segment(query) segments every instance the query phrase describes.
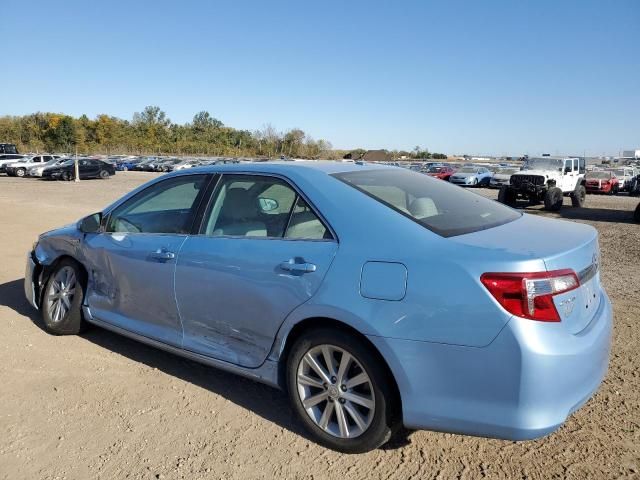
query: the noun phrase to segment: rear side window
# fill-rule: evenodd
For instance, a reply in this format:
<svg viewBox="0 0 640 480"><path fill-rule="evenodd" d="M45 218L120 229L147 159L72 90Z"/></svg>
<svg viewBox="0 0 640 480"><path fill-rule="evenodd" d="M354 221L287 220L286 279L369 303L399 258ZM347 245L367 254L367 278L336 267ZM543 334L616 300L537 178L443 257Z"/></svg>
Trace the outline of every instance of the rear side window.
<svg viewBox="0 0 640 480"><path fill-rule="evenodd" d="M449 237L492 228L516 220L521 214L499 203L443 181L434 179L422 174L403 169L380 169L341 173L332 175L336 178L357 189L399 213L411 219L443 237Z"/></svg>

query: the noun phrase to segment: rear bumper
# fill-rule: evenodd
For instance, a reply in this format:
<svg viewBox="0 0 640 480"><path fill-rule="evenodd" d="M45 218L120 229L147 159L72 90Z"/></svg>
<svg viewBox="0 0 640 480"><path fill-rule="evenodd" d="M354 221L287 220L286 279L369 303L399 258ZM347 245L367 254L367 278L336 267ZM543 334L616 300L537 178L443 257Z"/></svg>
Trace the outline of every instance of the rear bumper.
<svg viewBox="0 0 640 480"><path fill-rule="evenodd" d="M477 348L377 337L369 337L388 362L398 384L402 400L403 420L406 427L513 440L525 440L541 437L554 431L595 393L607 371L612 325L612 312L609 300L604 292L598 313L584 330L574 335L567 333L561 324L551 324L517 318L513 318L488 347Z"/></svg>

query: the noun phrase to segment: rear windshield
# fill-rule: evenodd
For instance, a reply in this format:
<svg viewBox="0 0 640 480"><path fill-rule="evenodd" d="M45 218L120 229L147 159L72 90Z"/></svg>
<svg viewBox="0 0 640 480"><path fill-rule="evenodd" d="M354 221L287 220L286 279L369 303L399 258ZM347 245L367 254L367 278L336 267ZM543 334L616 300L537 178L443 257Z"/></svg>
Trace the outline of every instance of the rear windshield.
<svg viewBox="0 0 640 480"><path fill-rule="evenodd" d="M401 214L415 221L430 230L444 237L450 237L492 228L515 220L522 215L518 212L497 202L486 198L454 185L414 172L403 169L380 169L341 173L332 175Z"/></svg>

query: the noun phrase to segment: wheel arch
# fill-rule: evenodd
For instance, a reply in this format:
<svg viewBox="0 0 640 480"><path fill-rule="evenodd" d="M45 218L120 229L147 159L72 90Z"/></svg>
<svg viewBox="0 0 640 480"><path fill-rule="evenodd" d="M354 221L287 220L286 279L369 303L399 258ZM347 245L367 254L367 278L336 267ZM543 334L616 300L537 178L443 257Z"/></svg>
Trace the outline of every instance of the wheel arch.
<svg viewBox="0 0 640 480"><path fill-rule="evenodd" d="M50 263L41 265L40 277L38 283L39 287L39 291L37 296L39 304L41 307L46 284L48 281L50 276L61 262L68 259L79 265L81 276L80 280L83 287L86 290L88 283L88 272L85 266L76 258L68 253L64 253L52 260Z"/></svg>
<svg viewBox="0 0 640 480"><path fill-rule="evenodd" d="M356 337L366 345L377 358L385 370L385 374L388 378L394 395L393 402L394 413L398 419L402 419L402 398L398 384L394 374L389 364L375 345L362 333L352 326L342 321L333 318L321 316L304 318L292 326L287 333L281 344L282 346L278 352L278 382L281 388L286 391L286 368L288 357L295 342L299 338L307 331L317 328L330 328Z"/></svg>

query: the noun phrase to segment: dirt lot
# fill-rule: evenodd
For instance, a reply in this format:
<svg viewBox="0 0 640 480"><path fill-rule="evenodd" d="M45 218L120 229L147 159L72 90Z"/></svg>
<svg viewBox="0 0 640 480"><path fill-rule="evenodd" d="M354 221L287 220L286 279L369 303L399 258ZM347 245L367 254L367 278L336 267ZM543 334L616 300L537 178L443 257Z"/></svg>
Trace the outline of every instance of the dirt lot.
<svg viewBox="0 0 640 480"><path fill-rule="evenodd" d="M588 196L586 209L563 209L564 218L593 225L600 231L604 283L614 305L615 325L610 371L598 394L556 433L538 441L518 443L418 431L384 449L353 457L328 451L307 440L288 407L284 393L153 349L96 328L81 337L54 337L41 330L39 316L24 300L22 285L25 254L39 233L73 221L100 208L154 175L129 171L107 181L84 181L79 184L0 177L0 339L0 479L177 478L330 478L463 479L486 478L607 478L640 477L640 225L630 223L637 198ZM482 194L495 198L496 191L480 190Z"/></svg>

